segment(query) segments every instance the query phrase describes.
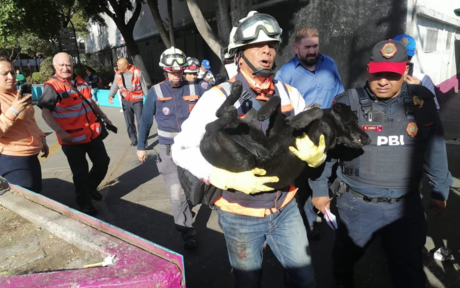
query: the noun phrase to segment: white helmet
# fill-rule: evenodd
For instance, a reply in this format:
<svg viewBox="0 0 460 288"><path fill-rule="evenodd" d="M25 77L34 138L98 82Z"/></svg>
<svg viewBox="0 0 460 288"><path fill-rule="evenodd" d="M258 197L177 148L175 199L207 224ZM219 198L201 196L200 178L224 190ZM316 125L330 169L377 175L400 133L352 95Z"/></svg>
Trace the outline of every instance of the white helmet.
<svg viewBox="0 0 460 288"><path fill-rule="evenodd" d="M159 65L164 71L169 72L173 72L182 71L186 69L187 67L186 56L181 50L176 48L172 45L171 48L167 49L161 54L160 59Z"/></svg>
<svg viewBox="0 0 460 288"><path fill-rule="evenodd" d="M271 41L275 41L281 44L281 36L282 30L275 18L267 14L258 13L257 11L250 11L246 17L240 20L238 26L232 28L230 35L228 49L228 53L234 56L236 48L255 43Z"/></svg>
<svg viewBox="0 0 460 288"><path fill-rule="evenodd" d="M201 64L200 63L198 59L193 57L188 57L186 62L187 64L187 66L185 70L184 69L184 73L198 73L200 69Z"/></svg>

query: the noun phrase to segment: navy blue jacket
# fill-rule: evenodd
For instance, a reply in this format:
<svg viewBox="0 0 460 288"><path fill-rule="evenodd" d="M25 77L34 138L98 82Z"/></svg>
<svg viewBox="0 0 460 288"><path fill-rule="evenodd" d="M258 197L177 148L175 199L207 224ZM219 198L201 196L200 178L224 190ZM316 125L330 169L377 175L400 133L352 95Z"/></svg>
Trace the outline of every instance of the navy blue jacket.
<svg viewBox="0 0 460 288"><path fill-rule="evenodd" d="M139 133L138 150L145 150L144 143L147 139L153 122L154 115L157 122L159 143L166 145L175 143L173 138L181 131L181 124L188 118L193 107L201 96L202 92L198 85L184 81L177 87L172 87L170 81L166 80L158 84L163 95L158 95L155 89L155 85L149 89L143 109L139 127ZM190 85L193 85L195 91L191 91Z"/></svg>
<svg viewBox="0 0 460 288"><path fill-rule="evenodd" d="M442 125L438 115L434 101L434 97L430 99L424 99L425 103L419 108L425 110L424 115L430 115L430 136L425 139L425 153L423 161L413 161L422 164L429 179L429 182L433 189L432 194L432 199L443 200L447 200L449 189L453 181L450 173L448 170L446 149ZM358 181L359 177L355 177L353 180L344 176L341 164L337 169L337 177L348 185L352 189L371 198L398 198L411 192L415 189L405 188L384 188L371 185ZM328 189L328 180L331 175L333 166L339 159L343 159L347 156L337 148L338 153L332 157L328 157L321 175L316 178L309 179L309 183L313 193L313 197L320 197L329 196ZM385 100L379 99L370 91L367 85L364 87L367 94L372 102L376 101L387 115L393 114L404 106L403 94L407 92L407 85L402 85L402 91L397 97ZM350 105L349 96L346 91L335 99L340 103ZM420 169L423 167L412 167L414 172ZM418 129L424 129L423 126ZM378 163L373 164L378 166Z"/></svg>

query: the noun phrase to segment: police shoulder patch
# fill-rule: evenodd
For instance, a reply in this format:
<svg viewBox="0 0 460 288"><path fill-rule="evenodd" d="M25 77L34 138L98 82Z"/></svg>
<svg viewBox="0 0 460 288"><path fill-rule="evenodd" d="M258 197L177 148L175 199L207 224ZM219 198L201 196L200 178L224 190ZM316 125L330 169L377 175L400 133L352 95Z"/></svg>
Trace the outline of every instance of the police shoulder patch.
<svg viewBox="0 0 460 288"><path fill-rule="evenodd" d="M412 95L414 96L412 98L415 105L419 106L419 108L422 108L424 103L424 100L420 98L416 95Z"/></svg>

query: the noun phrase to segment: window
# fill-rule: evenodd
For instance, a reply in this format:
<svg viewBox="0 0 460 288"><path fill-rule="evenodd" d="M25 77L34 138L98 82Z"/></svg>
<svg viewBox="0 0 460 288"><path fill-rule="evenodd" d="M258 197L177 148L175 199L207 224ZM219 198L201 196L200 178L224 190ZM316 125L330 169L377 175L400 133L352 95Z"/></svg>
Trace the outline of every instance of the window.
<svg viewBox="0 0 460 288"><path fill-rule="evenodd" d="M436 51L436 47L438 38L438 30L431 29L427 29L427 34L425 47L424 52L427 53Z"/></svg>
<svg viewBox="0 0 460 288"><path fill-rule="evenodd" d="M447 37L446 46L446 50L450 50L451 48L452 36L452 32L448 32Z"/></svg>

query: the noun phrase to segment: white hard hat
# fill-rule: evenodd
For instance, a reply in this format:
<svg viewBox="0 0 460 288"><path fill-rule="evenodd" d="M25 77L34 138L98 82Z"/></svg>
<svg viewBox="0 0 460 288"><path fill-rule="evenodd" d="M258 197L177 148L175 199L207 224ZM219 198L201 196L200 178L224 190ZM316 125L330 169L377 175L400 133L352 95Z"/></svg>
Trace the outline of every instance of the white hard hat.
<svg viewBox="0 0 460 288"><path fill-rule="evenodd" d="M238 26L232 28L229 41L228 49L228 53L232 55L235 53L236 48L245 46L250 44L263 42L274 41L281 43L281 36L282 30L275 18L267 14L258 13L257 11L250 11L246 17L240 20Z"/></svg>
<svg viewBox="0 0 460 288"><path fill-rule="evenodd" d="M187 68L186 56L181 50L176 48L173 45L171 48L167 49L161 54L160 59L159 65L164 71L169 72L183 71Z"/></svg>
<svg viewBox="0 0 460 288"><path fill-rule="evenodd" d="M185 70L184 69L184 73L198 73L200 69L200 63L198 59L193 57L188 57L186 62L187 64L187 66Z"/></svg>

